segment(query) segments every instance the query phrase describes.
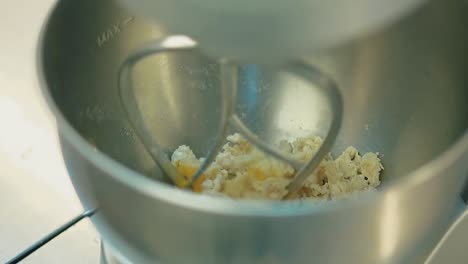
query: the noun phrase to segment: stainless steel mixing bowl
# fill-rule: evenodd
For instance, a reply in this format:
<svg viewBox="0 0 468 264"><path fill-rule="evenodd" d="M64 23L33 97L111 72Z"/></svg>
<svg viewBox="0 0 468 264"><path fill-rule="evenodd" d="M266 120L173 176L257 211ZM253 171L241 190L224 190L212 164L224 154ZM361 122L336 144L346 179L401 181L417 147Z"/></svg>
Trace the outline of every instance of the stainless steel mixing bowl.
<svg viewBox="0 0 468 264"><path fill-rule="evenodd" d="M212 198L177 189L162 181L161 174L132 131L119 102L117 87L117 72L122 61L133 51L148 42L166 35L159 26L133 15L110 0L83 0L79 1L59 1L45 25L39 47L39 73L42 79L45 97L57 120L64 157L77 193L86 208L99 207L99 211L92 219L107 244L135 263L312 263L415 263L423 261L448 226L454 204L463 185L468 167L468 74L467 0L434 0L413 15L388 28L319 54L312 55L305 60L331 75L339 85L344 95L344 122L333 151L342 151L345 146L354 145L363 151L379 151L386 167L379 192L364 194L350 200L316 204L309 202L242 202ZM147 117L152 129L168 151L182 142L191 146L200 156L207 150L218 119L218 65L194 51L153 56L138 68L135 81L142 102L151 110ZM305 93L301 81L270 73L261 68L248 66L243 69L239 111L249 126L269 140L311 132L320 132L323 115L315 111L320 104L312 94Z"/></svg>

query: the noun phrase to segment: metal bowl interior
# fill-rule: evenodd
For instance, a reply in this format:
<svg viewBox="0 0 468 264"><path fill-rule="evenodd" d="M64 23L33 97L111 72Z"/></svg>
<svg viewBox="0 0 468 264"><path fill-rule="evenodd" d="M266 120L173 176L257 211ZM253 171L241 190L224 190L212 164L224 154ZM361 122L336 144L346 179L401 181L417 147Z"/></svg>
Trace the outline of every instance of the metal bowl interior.
<svg viewBox="0 0 468 264"><path fill-rule="evenodd" d="M335 154L352 144L363 152L374 151L381 153L385 167L383 187L391 180L405 176L417 168L428 163L456 142L466 131L468 125L467 80L464 70L467 66L464 27L467 23L463 19L459 1L452 1L443 5L434 1L417 14L383 31L308 58L309 62L330 74L338 83L344 95L345 109L342 128L333 150ZM80 1L80 3L64 2L60 3L51 18L45 33L42 55L45 78L52 98L67 120L83 138L118 162L153 179L161 179L161 173L144 149L127 121L120 105L117 90L117 71L124 58L141 45L166 34L161 28L122 9L113 1ZM135 88L148 114L148 124L168 151L182 144L190 145L201 157L208 150L219 118L219 69L216 63L197 52L182 52L153 56L138 66ZM261 67L245 66L241 75L243 85L239 97L238 111L252 129L271 141L284 137L293 137L310 133L322 134L328 116L318 97L296 79L285 77L265 71ZM448 17L436 12L438 5L452 15ZM85 12L88 19L81 19Z"/></svg>
<svg viewBox="0 0 468 264"><path fill-rule="evenodd" d="M294 207L292 202L279 203L267 202L258 203L223 200L179 190L162 182L162 173L147 154L127 121L118 97L117 72L124 59L142 45L166 35L161 27L134 15L111 0L83 1L59 1L44 28L39 48L39 67L48 103L57 117L63 152L75 187L85 207L100 205L100 211L92 220L105 239L126 256L149 256L149 264L159 257L168 259L170 263L207 263L207 259L224 260L211 263L231 263L235 255L247 257L242 263L252 263L260 253L276 254L280 262L309 263L312 256L317 262L340 263L386 263L411 256L420 260L433 248L434 242L443 232L466 171L468 112L468 78L465 71L468 67L467 0L434 0L413 15L381 31L306 58L307 62L330 75L342 90L345 107L342 128L332 151L336 154L350 144L363 151L380 151L385 168L380 192L360 196L356 199ZM160 54L150 58L136 68L135 90L145 108L152 109L145 118L169 151L180 144L189 144L200 155L206 152L218 120L218 68L211 60L196 52ZM247 66L242 71L243 85L239 97L238 111L249 126L270 141L303 133L322 133L326 116L319 112L319 96L294 77L268 72L262 67ZM185 249L186 256L180 256L181 245ZM326 248L341 248L340 254Z"/></svg>

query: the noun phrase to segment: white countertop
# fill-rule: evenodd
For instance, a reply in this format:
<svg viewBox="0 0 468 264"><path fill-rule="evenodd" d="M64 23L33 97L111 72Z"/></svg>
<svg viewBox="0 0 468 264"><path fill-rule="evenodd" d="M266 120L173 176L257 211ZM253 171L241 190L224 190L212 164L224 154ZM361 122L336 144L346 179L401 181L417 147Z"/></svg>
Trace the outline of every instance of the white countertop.
<svg viewBox="0 0 468 264"><path fill-rule="evenodd" d="M51 0L18 0L14 1L0 1L0 11L1 15L0 34L0 169L0 263L4 262L40 238L80 213L82 209L66 172L59 148L54 120L41 99L36 75L35 60L36 45L40 29L48 11L55 1ZM86 220L73 227L29 257L22 263L99 263L99 239L90 222Z"/></svg>
<svg viewBox="0 0 468 264"><path fill-rule="evenodd" d="M18 0L0 2L1 21L0 26L0 116L1 124L0 135L0 262L4 262L43 236L80 213L82 209L66 172L59 147L53 118L45 106L40 95L35 66L36 45L39 31L48 11L53 6L54 0ZM58 237L26 259L23 263L99 263L99 238L89 221L85 220ZM439 251L433 257L431 263L442 263L444 259L458 259L464 264L468 259L468 253L465 249L468 238L468 216L458 224L453 234L446 238L447 242L440 246Z"/></svg>

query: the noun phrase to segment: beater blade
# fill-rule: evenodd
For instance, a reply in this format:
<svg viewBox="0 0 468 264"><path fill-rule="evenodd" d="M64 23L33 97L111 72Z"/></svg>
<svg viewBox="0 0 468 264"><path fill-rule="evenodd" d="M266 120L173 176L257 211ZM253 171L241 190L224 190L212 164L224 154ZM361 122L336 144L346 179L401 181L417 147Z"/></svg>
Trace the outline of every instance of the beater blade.
<svg viewBox="0 0 468 264"><path fill-rule="evenodd" d="M126 59L119 73L119 95L122 105L133 128L149 154L176 186L186 188L192 186L212 163L221 149L230 127L234 128L246 139L263 152L277 159L290 165L296 171L296 175L288 186L286 198L290 197L294 193L299 190L305 180L314 170L330 150L336 138L340 127L342 116L342 98L336 84L327 76L314 67L301 62L292 63L278 69L297 76L309 83L320 90L332 111L332 115L329 128L323 142L315 154L308 162L304 163L287 156L264 141L247 127L235 111L238 85L238 70L241 65L226 61L220 60L221 116L214 145L207 153L206 157L193 175L189 177L180 174L171 163L169 156L161 147L148 130L144 121L132 88L132 71L136 64L145 57L164 52L173 52L196 49L196 42L184 36L171 36L143 47Z"/></svg>

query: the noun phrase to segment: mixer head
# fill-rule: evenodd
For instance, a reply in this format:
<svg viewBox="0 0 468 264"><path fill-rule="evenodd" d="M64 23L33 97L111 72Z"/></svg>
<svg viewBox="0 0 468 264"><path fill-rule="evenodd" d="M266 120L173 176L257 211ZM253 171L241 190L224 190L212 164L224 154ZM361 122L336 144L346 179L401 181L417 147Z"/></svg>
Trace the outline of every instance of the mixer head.
<svg viewBox="0 0 468 264"><path fill-rule="evenodd" d="M137 11L162 25L171 34L183 34L189 36L198 42L201 50L212 57L225 58L242 63L258 63L267 64L280 63L305 56L312 52L345 42L381 28L400 19L422 4L425 0L350 0L292 0L288 1L276 0L246 0L228 1L210 0L194 1L172 0L120 0Z"/></svg>

